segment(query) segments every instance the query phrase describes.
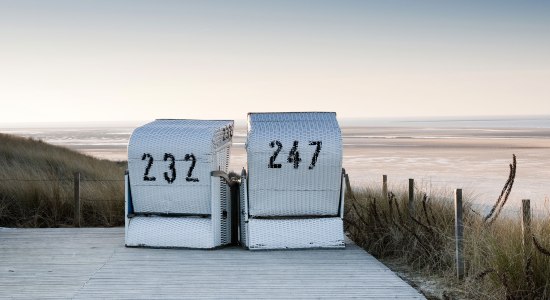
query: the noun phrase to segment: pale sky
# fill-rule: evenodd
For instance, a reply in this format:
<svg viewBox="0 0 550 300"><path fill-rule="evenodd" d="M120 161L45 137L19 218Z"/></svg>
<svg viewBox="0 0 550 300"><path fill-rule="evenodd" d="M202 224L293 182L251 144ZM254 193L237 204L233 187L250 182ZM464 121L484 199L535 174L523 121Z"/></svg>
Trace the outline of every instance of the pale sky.
<svg viewBox="0 0 550 300"><path fill-rule="evenodd" d="M336 111L341 118L400 117L421 116L531 115L550 114L550 1L163 1L0 1L0 122L120 121L165 118L243 119L249 111Z"/></svg>

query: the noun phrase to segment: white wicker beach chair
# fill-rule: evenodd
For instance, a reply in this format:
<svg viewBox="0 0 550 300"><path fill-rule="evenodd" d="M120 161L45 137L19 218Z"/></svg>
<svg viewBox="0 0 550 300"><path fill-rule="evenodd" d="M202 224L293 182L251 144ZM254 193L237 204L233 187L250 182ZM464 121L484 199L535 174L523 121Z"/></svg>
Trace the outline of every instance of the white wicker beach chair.
<svg viewBox="0 0 550 300"><path fill-rule="evenodd" d="M228 168L231 143L233 132L233 121L179 120L157 120L134 130L129 142L128 151L128 171L126 176L125 235L125 245L130 246L203 248L212 248L230 243L231 237L231 216L230 193L225 174Z"/></svg>
<svg viewBox="0 0 550 300"><path fill-rule="evenodd" d="M243 170L241 182L241 195L240 238L241 244L250 249L321 248L344 248L343 219L343 203L344 199L342 157L342 142L340 129L334 113L315 113L249 113L248 118L248 135L246 147L248 162L248 174Z"/></svg>

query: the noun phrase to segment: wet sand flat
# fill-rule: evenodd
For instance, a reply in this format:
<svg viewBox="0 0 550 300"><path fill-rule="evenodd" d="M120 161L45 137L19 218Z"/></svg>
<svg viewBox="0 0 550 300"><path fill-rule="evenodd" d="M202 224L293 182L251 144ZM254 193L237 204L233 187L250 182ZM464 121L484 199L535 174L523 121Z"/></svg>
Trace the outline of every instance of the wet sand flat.
<svg viewBox="0 0 550 300"><path fill-rule="evenodd" d="M423 189L429 192L445 190L450 196L454 188L463 188L465 194L470 196L478 204L488 206L496 200L507 178L513 153L517 155L517 176L510 198L510 207L517 207L522 198L530 198L536 207L542 208L550 195L550 128L532 128L524 126L515 128L506 127L506 123L501 122L492 127L483 126L463 127L445 127L430 123L411 126L342 126L344 150L343 165L349 174L353 184L358 186L369 185L380 185L383 174L389 176L390 189L405 185L409 178L414 178ZM47 142L68 147L97 157L115 160L125 160L127 143L131 133L135 127L123 127L87 128L34 128L1 129L0 131L43 140ZM246 127L236 127L233 144L230 169L239 172L246 164L246 153L244 147L246 140ZM321 150L319 159L323 159Z"/></svg>

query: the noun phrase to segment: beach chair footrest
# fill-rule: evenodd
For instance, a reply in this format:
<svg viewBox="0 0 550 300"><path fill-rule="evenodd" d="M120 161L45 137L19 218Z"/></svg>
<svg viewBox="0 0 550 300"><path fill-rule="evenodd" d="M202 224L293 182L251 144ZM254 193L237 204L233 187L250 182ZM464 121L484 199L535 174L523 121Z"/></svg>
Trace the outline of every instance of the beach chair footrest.
<svg viewBox="0 0 550 300"><path fill-rule="evenodd" d="M252 250L267 249L290 249L313 248L344 248L343 220L337 216L333 218L317 218L295 219L249 219L247 225L247 247Z"/></svg>
<svg viewBox="0 0 550 300"><path fill-rule="evenodd" d="M153 216L149 217L143 216L137 216L132 218L128 219L128 227L126 233L126 246L133 247L175 248L201 248L205 249L214 248L221 245L220 228L215 229L211 218L189 217L161 217Z"/></svg>

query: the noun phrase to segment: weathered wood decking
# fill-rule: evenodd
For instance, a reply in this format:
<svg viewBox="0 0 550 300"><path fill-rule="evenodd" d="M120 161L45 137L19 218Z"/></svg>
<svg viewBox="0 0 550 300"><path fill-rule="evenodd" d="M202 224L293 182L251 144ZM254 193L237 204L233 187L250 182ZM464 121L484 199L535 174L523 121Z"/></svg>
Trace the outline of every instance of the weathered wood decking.
<svg viewBox="0 0 550 300"><path fill-rule="evenodd" d="M76 299L101 298L158 298L162 299L201 298L227 299L244 298L264 299L279 298L337 298L385 298L424 299L424 297L370 255L355 245L350 243L345 250L313 250L252 252L236 247L231 247L215 250L193 250L125 248L123 244L124 228L9 229L0 227L0 298L72 298Z"/></svg>

